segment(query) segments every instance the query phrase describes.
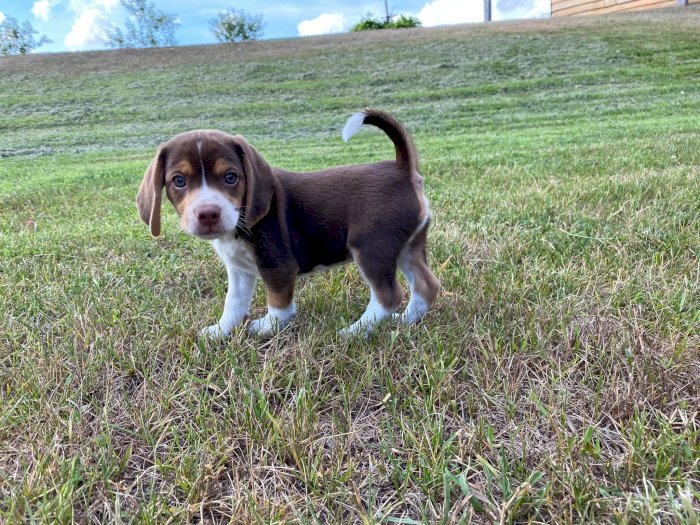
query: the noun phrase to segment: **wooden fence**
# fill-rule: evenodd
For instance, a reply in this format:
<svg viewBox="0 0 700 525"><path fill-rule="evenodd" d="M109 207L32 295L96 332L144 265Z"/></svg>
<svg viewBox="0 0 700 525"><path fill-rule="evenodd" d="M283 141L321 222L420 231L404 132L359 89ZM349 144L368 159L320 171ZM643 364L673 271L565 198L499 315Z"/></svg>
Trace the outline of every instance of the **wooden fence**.
<svg viewBox="0 0 700 525"><path fill-rule="evenodd" d="M680 4L679 0L551 0L551 13L552 17L590 14L600 14L616 12L661 8L665 7L676 6ZM687 4L700 4L700 0L687 0Z"/></svg>

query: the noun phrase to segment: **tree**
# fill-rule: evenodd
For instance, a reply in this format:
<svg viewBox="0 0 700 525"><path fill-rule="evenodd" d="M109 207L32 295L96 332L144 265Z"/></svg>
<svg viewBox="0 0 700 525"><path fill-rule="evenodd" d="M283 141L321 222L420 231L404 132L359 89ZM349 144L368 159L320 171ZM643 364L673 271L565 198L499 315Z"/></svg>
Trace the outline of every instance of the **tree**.
<svg viewBox="0 0 700 525"><path fill-rule="evenodd" d="M114 30L107 30L108 45L117 48L135 48L169 46L178 45L173 33L180 24L176 14L162 11L155 8L155 4L146 0L119 0L129 14L125 30L118 28Z"/></svg>
<svg viewBox="0 0 700 525"><path fill-rule="evenodd" d="M263 32L264 24L262 15L254 15L241 10L230 8L227 10L219 11L216 18L210 20L211 31L220 42L232 42L252 40L256 40L262 36Z"/></svg>
<svg viewBox="0 0 700 525"><path fill-rule="evenodd" d="M53 42L45 35L41 35L37 41L34 36L39 32L35 30L29 21L25 21L20 25L16 19L8 16L0 24L0 55L8 55L27 54L42 45Z"/></svg>

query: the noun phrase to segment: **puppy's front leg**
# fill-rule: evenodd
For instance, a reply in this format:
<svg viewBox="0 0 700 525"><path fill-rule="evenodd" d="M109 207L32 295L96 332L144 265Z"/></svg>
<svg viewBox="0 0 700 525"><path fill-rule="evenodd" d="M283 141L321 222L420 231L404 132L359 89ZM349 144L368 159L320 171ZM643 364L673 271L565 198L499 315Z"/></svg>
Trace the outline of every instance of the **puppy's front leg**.
<svg viewBox="0 0 700 525"><path fill-rule="evenodd" d="M227 265L227 272L229 282L222 315L218 323L210 326L202 330L200 335L218 339L226 337L230 335L234 327L238 325L244 320L248 313L256 281L256 276L232 268Z"/></svg>
<svg viewBox="0 0 700 525"><path fill-rule="evenodd" d="M294 275L283 280L282 282L278 281L274 283L266 282L268 311L266 315L259 319L252 321L249 326L249 331L254 334L265 337L269 337L275 334L284 328L292 319L296 313L296 309L293 299L295 275ZM262 280L266 281L264 275Z"/></svg>

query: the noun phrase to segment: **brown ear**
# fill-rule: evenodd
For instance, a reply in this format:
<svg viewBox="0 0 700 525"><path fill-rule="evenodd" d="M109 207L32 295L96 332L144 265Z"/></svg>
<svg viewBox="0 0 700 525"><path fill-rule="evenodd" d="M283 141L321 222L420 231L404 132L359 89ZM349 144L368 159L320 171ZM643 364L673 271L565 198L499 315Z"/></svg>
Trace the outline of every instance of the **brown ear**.
<svg viewBox="0 0 700 525"><path fill-rule="evenodd" d="M249 229L269 212L274 191L274 176L270 166L259 153L241 135L234 136L234 142L241 154L246 178L246 195L244 213L246 225Z"/></svg>
<svg viewBox="0 0 700 525"><path fill-rule="evenodd" d="M164 186L165 168L165 147L161 146L146 171L143 179L140 185L136 201L140 217L150 228L151 234L156 238L160 233L161 220L160 222L162 191Z"/></svg>

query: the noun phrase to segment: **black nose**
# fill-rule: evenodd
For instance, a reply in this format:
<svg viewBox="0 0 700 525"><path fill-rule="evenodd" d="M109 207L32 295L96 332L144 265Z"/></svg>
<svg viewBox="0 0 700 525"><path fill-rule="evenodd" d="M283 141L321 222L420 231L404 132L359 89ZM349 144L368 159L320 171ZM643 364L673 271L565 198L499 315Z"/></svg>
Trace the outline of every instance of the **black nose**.
<svg viewBox="0 0 700 525"><path fill-rule="evenodd" d="M221 214L221 210L219 206L213 205L202 205L195 210L195 214L197 219L202 225L207 226L214 226L219 222Z"/></svg>

